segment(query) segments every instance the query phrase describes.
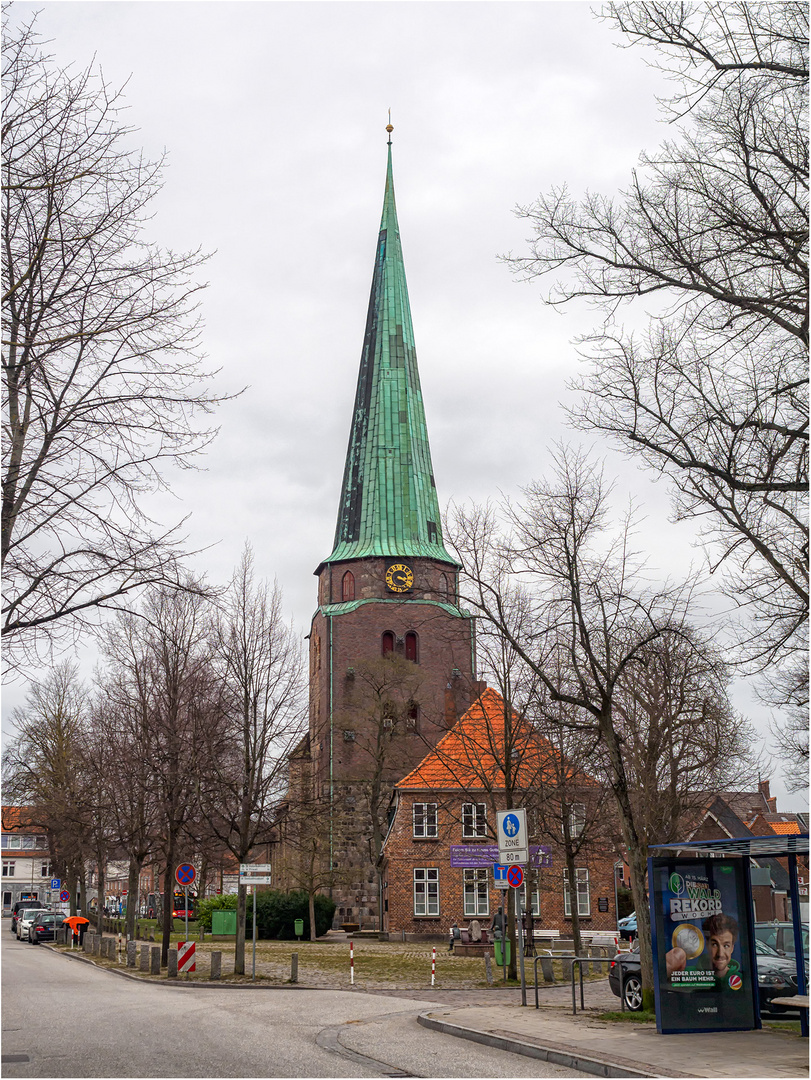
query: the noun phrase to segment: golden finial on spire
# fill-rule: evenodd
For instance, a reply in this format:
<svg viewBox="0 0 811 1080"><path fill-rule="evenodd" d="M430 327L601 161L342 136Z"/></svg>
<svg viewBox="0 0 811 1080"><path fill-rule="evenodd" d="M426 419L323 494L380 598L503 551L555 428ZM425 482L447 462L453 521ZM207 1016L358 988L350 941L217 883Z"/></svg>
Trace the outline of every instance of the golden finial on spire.
<svg viewBox="0 0 811 1080"><path fill-rule="evenodd" d="M388 142L390 146L391 143L391 133L393 130L393 126L391 123L391 110L389 107L388 112L388 118L389 122L386 127L386 131L389 133L389 137Z"/></svg>

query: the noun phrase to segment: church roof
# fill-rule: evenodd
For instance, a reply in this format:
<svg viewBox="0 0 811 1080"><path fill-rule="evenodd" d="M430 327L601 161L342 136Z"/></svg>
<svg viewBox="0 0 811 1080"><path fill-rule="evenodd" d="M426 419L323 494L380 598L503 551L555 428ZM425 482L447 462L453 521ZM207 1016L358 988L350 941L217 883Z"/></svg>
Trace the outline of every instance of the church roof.
<svg viewBox="0 0 811 1080"><path fill-rule="evenodd" d="M509 709L511 740L506 743L513 765L513 786L517 789L537 787L540 782L559 784L564 777L567 783L587 786L594 785L594 780L570 765L553 745L537 733L532 726L519 718L496 690L487 687L454 726L414 770L397 783L397 789L480 789L490 791L505 789L505 709Z"/></svg>
<svg viewBox="0 0 811 1080"><path fill-rule="evenodd" d="M385 191L368 312L333 550L325 563L372 556L428 557L457 565L444 546L421 390L395 200L390 140Z"/></svg>

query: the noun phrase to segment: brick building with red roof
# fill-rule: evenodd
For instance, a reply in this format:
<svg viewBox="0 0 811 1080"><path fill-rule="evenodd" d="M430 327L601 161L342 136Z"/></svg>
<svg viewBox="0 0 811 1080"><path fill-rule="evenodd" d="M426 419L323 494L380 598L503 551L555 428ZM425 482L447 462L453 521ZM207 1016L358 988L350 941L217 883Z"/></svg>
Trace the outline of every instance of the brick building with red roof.
<svg viewBox="0 0 811 1080"><path fill-rule="evenodd" d="M550 864L526 868L526 884L521 890L522 903L532 911L535 929L564 937L571 935L570 901L564 886L566 862L560 842L553 840L553 830L541 832L538 826L541 803L555 816L555 786L560 775L561 754L511 712L509 749L505 754L505 702L495 690L487 688L420 764L395 785L381 863L383 890L383 929L393 937L446 937L452 925L464 925L472 919L488 922L500 907L504 892L493 885L492 858L485 849L495 846L496 811L508 808L506 771L510 773L511 805L527 808L530 844L548 848L548 854L532 861ZM583 934L616 934L614 854L604 819L590 841L580 844L575 867L578 913ZM586 826L586 805L603 790L590 776L570 767L566 794L584 813L569 824L572 829ZM472 865L451 865L465 860Z"/></svg>

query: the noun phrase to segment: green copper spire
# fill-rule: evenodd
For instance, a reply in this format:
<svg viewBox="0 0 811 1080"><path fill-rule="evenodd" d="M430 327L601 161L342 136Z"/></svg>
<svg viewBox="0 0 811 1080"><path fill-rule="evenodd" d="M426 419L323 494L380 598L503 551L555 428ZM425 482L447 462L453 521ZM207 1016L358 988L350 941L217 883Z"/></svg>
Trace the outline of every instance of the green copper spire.
<svg viewBox="0 0 811 1080"><path fill-rule="evenodd" d="M394 194L391 148L389 137L386 187L367 320L333 551L326 563L368 556L405 556L433 558L457 565L444 548L420 384Z"/></svg>

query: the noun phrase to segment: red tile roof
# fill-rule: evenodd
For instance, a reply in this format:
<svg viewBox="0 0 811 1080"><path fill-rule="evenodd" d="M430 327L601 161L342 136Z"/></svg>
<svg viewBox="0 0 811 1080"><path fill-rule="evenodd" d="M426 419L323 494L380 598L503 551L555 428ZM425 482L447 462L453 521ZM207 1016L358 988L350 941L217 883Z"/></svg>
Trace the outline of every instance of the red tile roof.
<svg viewBox="0 0 811 1080"><path fill-rule="evenodd" d="M32 812L29 807L2 806L1 822L2 821L2 832L23 831L32 834L40 834L47 831L40 826L30 823L29 816Z"/></svg>
<svg viewBox="0 0 811 1080"><path fill-rule="evenodd" d="M469 709L414 770L397 783L397 789L445 789L468 788L490 790L504 788L505 701L493 688L486 688ZM537 786L542 781L559 783L565 767L567 780L594 785L594 780L569 766L556 748L510 710L513 749L517 750L518 772L514 780L516 788Z"/></svg>
<svg viewBox="0 0 811 1080"><path fill-rule="evenodd" d="M772 830L777 834L783 835L796 834L800 834L800 827L798 822L794 821L787 821L775 822L766 822Z"/></svg>

